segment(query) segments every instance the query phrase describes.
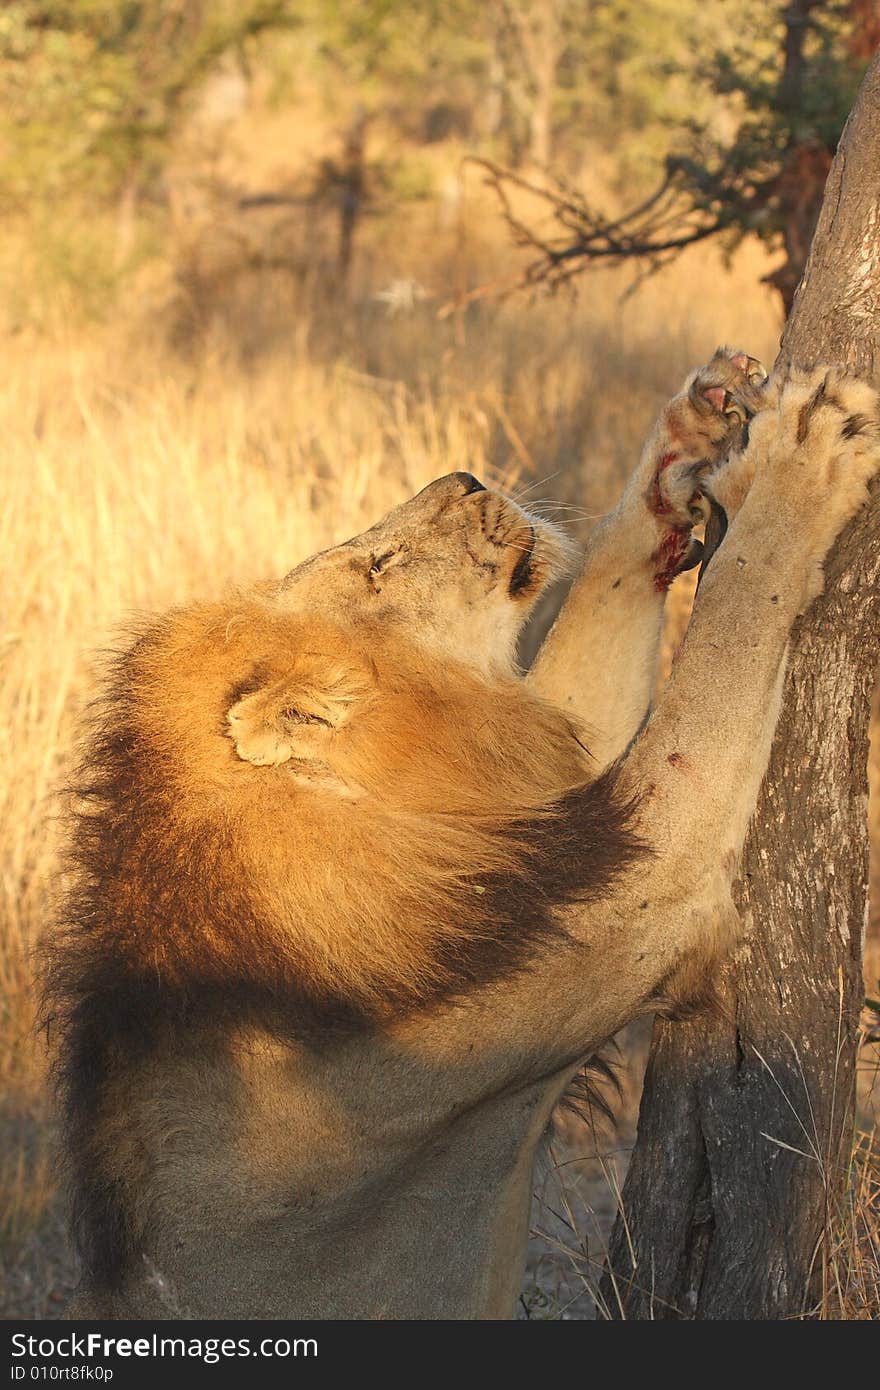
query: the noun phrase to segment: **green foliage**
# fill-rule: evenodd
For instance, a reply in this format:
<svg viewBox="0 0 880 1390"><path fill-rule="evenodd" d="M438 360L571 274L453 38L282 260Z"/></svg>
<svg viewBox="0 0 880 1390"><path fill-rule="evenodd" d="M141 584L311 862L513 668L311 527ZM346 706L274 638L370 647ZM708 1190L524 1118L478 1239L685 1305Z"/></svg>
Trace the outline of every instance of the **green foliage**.
<svg viewBox="0 0 880 1390"><path fill-rule="evenodd" d="M829 0L815 0L803 8L801 68L788 82L785 77L784 25L794 7L782 4L762 9L759 43L752 32L723 48L716 47L700 75L709 90L719 95L740 94L747 110L738 133L760 132L765 142L775 148L816 139L834 151L866 65L853 56L850 5Z"/></svg>
<svg viewBox="0 0 880 1390"><path fill-rule="evenodd" d="M624 187L652 176L667 150L690 143L690 153L704 164L726 158L732 148L747 161L755 148L783 146L789 134L776 100L782 5L739 0L734 28L729 0L443 0L109 0L9 0L0 11L0 201L12 206L35 194L53 199L78 186L94 197L112 196L134 179L145 187L163 166L173 139L204 78L224 55L244 50L250 37L272 30L272 43L261 46L260 60L276 70L275 101L290 103L300 76L323 87L330 103L396 112L410 135L427 128L431 107L456 112L454 127L473 147L516 159L528 146L529 106L539 99L529 63L551 39L553 84L549 110L553 160L573 168L596 146L613 149ZM846 62L843 5L827 0L810 15L809 74L800 108L789 121L833 144L858 76ZM284 28L296 31L287 42L278 36Z"/></svg>
<svg viewBox="0 0 880 1390"><path fill-rule="evenodd" d="M589 100L599 118L603 131L647 134L661 142L695 116L711 122L718 108L699 79L700 69L717 46L718 36L730 34L730 5L723 0L595 0L588 10L582 31L583 71L574 71L568 85L574 92L586 80ZM737 6L739 24L742 20L750 0Z"/></svg>
<svg viewBox="0 0 880 1390"><path fill-rule="evenodd" d="M732 130L720 133L702 121L690 121L686 156L673 160L695 208L718 218L727 248L733 249L747 234L757 235L774 249L785 249L786 263L772 278L787 307L804 267L812 230L820 208L825 177L866 66L855 36L853 4L841 0L797 0L758 8L747 31L723 48L716 47L698 74L704 89L720 100L731 102Z"/></svg>
<svg viewBox="0 0 880 1390"><path fill-rule="evenodd" d="M9 208L28 198L56 198L76 187L93 198L110 195L132 179L148 180L161 166L174 131L199 83L224 54L267 27L290 22L286 0L207 0L200 6L175 0L11 0L0 13L0 198Z"/></svg>
<svg viewBox="0 0 880 1390"><path fill-rule="evenodd" d="M51 253L52 275L78 285L93 264L97 281L114 278L144 247L143 225L122 236L123 217L137 206L141 223L161 224L161 196L161 176L205 80L222 60L236 54L276 107L292 108L304 91L323 94L325 117L347 130L356 114L377 115L400 147L375 154L370 120L364 198L391 204L431 195L437 162L416 147L453 137L457 145L506 163L544 162L578 185L584 164L600 165L598 185L614 179L626 204L639 203L669 157L684 208L732 245L748 232L785 246L794 267L810 216L785 204L779 182L794 147L833 151L864 66L852 44L853 0L663 0L7 0L0 8L0 211L33 218ZM98 252L85 252L95 238L51 236L48 229L116 204L121 212L109 271ZM793 13L802 17L799 63L787 74L784 38ZM321 150L317 157L339 182L331 157ZM101 237L112 244L115 232L108 220Z"/></svg>

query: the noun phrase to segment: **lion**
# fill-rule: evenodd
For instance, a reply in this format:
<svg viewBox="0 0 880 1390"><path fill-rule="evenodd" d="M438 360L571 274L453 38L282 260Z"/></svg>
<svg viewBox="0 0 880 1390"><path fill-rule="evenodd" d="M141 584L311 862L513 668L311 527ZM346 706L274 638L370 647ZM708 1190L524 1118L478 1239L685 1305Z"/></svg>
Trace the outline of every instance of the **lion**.
<svg viewBox="0 0 880 1390"><path fill-rule="evenodd" d="M618 506L594 532L568 598L529 672L516 667L517 640L541 595L574 565L571 547L555 527L464 472L441 478L360 536L314 557L279 580L145 622L113 666L84 758L72 819L73 887L45 967L83 1283L70 1315L115 1318L509 1318L524 1272L533 1163L554 1108L577 1070L623 1025L643 1012L688 1001L738 935L729 889L770 751L791 624L822 586L822 561L840 529L862 504L880 458L880 413L873 389L830 368L771 379L748 354L720 349L663 410ZM700 559L693 529L711 506L724 512L729 528L703 575L692 620L663 696L649 710L666 593L674 576Z"/></svg>

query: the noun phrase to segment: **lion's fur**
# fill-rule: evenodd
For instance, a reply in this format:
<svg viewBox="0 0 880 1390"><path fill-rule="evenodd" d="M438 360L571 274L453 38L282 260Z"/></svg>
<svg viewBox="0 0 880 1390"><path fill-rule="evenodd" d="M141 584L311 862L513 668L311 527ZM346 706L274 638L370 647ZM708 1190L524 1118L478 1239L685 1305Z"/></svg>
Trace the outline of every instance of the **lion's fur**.
<svg viewBox="0 0 880 1390"><path fill-rule="evenodd" d="M279 1035L314 1041L333 1031L378 1027L402 1013L423 1010L516 972L562 931L555 909L565 902L596 899L641 850L630 828L632 808L618 795L612 774L593 779L580 734L565 715L531 694L520 679L489 678L409 643L397 632L363 623L346 627L277 611L260 593L174 612L145 628L112 666L73 794L73 888L49 958L49 1009L62 1038L60 1070L81 1247L92 1283L112 1287L137 1243L137 1187L117 1119L133 1067L182 1033L203 1038L206 1059L236 1024L253 1020ZM283 677L306 705L315 689L358 707L335 741L332 772L348 792L295 776L290 767L256 767L238 757L226 729L226 712L244 693Z"/></svg>

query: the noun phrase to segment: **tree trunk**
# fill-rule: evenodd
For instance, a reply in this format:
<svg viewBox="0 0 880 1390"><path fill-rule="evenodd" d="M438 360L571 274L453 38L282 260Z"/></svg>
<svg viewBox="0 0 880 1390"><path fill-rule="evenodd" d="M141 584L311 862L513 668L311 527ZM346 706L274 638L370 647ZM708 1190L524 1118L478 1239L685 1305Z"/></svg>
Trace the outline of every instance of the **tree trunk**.
<svg viewBox="0 0 880 1390"><path fill-rule="evenodd" d="M735 894L746 932L744 944L721 979L729 1017L656 1025L640 1116L638 1140L623 1193L625 1219L617 1220L603 1290L616 1315L632 1318L771 1319L794 1317L821 1304L828 1277L828 1227L834 1223L847 1182L852 1132L856 1038L862 992L861 953L868 887L866 806L869 699L880 641L880 499L876 497L842 534L826 564L826 589L795 628L779 725ZM830 173L812 250L782 342L780 363L838 362L875 381L880 371L880 59L876 58L864 81Z"/></svg>

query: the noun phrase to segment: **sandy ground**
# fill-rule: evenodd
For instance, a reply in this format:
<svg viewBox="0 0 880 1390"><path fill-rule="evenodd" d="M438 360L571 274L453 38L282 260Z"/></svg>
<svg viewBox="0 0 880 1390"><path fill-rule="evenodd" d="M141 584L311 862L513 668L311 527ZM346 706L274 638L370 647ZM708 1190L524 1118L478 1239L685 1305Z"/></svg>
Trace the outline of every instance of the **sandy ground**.
<svg viewBox="0 0 880 1390"><path fill-rule="evenodd" d="M75 1261L66 1234L63 1202L57 1195L50 1203L37 1225L20 1240L0 1240L0 1319L58 1318L77 1280ZM33 1163L35 1154L45 1151L45 1117L0 1108L0 1153L22 1153L24 1165Z"/></svg>
<svg viewBox="0 0 880 1390"><path fill-rule="evenodd" d="M0 1319L58 1319L77 1281L75 1261L67 1239L62 1205L56 1198L41 1223L26 1239L7 1263L0 1264Z"/></svg>

